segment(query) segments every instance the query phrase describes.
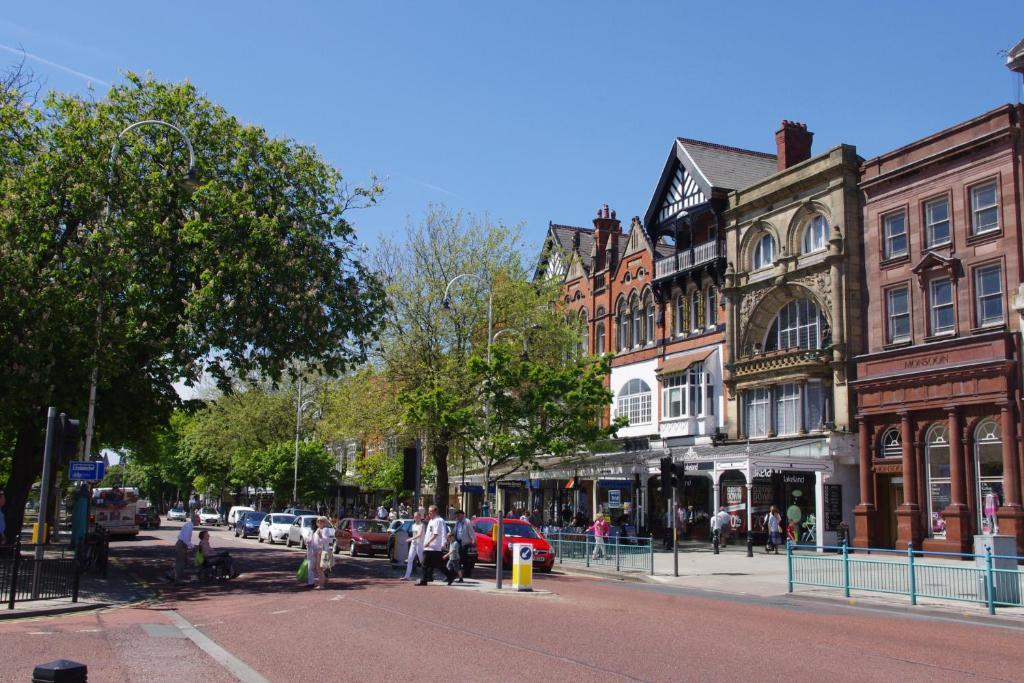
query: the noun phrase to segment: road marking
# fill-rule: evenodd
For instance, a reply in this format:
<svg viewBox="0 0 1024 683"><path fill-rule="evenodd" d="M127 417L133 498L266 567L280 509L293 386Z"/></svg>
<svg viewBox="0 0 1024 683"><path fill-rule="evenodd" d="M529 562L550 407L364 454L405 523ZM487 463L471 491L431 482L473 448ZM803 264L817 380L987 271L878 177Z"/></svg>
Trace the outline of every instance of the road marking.
<svg viewBox="0 0 1024 683"><path fill-rule="evenodd" d="M101 629L79 629L75 631L78 633L91 633L100 632L103 630Z"/></svg>
<svg viewBox="0 0 1024 683"><path fill-rule="evenodd" d="M269 683L269 681L241 660L230 653L210 638L198 630L176 611L170 609L166 613L175 625L194 643L239 680L248 683Z"/></svg>
<svg viewBox="0 0 1024 683"><path fill-rule="evenodd" d="M283 609L285 610L280 610L271 612L272 616L273 615L283 614L293 610L287 609Z"/></svg>
<svg viewBox="0 0 1024 683"><path fill-rule="evenodd" d="M28 632L29 635L49 635L54 634L57 632L40 631L36 631L34 632Z"/></svg>

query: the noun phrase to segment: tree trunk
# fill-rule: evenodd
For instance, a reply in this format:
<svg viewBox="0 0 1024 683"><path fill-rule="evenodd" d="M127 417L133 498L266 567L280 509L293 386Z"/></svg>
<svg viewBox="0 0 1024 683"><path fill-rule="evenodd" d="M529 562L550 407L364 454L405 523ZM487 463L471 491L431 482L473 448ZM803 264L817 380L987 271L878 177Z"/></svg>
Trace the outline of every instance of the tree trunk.
<svg viewBox="0 0 1024 683"><path fill-rule="evenodd" d="M449 487L448 464L449 446L447 434L441 433L431 444L431 452L436 471L434 503L437 507L440 514L445 515L447 511L449 498Z"/></svg>
<svg viewBox="0 0 1024 683"><path fill-rule="evenodd" d="M18 430L13 457L10 477L6 490L6 504L4 509L6 525L6 542L11 543L20 533L23 523L25 507L33 484L40 475L42 467L43 443L44 432L39 431L39 424L27 415Z"/></svg>

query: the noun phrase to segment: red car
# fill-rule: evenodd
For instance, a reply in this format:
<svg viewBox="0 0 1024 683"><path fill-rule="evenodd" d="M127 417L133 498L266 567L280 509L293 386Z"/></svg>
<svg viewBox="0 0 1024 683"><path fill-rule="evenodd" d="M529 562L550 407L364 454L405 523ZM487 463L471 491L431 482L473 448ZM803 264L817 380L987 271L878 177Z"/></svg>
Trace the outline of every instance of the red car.
<svg viewBox="0 0 1024 683"><path fill-rule="evenodd" d="M376 554L386 554L388 538L388 522L380 520L360 519L347 518L342 521L337 532L337 547L341 550L347 549L352 557L356 557L361 554L372 556Z"/></svg>
<svg viewBox="0 0 1024 683"><path fill-rule="evenodd" d="M511 568L511 544L516 543L526 543L532 545L534 550L534 567L543 572L551 572L555 561L554 550L540 532L530 524L521 520L508 518L503 521L503 568ZM492 517L480 517L472 519L477 536L477 546L478 562L495 563L495 542L492 536L497 519Z"/></svg>

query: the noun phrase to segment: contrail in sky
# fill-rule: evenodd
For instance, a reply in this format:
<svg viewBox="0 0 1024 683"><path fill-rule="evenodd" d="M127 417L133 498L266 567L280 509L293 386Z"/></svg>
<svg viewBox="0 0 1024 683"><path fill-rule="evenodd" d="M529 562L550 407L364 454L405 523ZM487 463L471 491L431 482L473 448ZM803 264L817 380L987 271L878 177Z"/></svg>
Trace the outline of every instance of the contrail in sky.
<svg viewBox="0 0 1024 683"><path fill-rule="evenodd" d="M79 71L20 49L0 44L0 49L13 54L23 56L28 59L47 65L88 81L94 82L108 87L110 83L104 80Z"/></svg>

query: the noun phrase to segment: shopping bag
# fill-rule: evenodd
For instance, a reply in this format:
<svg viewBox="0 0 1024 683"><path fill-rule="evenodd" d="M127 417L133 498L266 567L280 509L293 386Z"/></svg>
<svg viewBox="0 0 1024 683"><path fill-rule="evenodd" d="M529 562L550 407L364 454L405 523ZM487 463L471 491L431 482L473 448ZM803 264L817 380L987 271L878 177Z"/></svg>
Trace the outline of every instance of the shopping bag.
<svg viewBox="0 0 1024 683"><path fill-rule="evenodd" d="M308 572L309 568L308 563L308 559L304 559L300 565L297 572L296 576L297 582L306 582L308 578Z"/></svg>

